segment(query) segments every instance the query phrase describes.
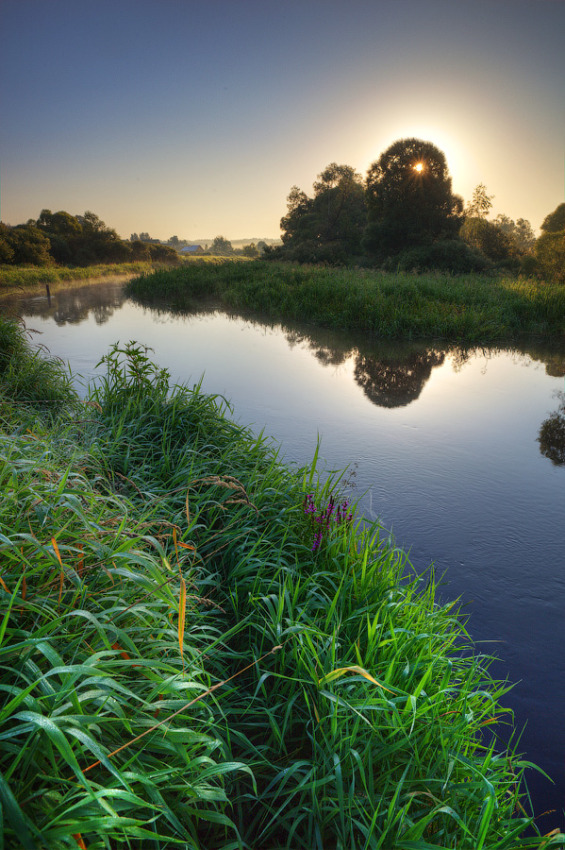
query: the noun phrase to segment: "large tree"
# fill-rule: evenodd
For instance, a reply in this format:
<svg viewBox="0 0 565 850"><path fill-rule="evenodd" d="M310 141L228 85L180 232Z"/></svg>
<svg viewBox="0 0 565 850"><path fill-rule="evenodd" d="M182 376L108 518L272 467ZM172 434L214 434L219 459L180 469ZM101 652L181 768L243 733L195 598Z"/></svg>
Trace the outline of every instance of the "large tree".
<svg viewBox="0 0 565 850"><path fill-rule="evenodd" d="M541 230L545 233L557 233L565 231L565 203L561 203L553 212L547 215L541 226Z"/></svg>
<svg viewBox="0 0 565 850"><path fill-rule="evenodd" d="M365 249L377 259L382 259L399 254L403 250L420 245L429 245L439 239L456 239L462 221L463 200L453 194L451 180L444 154L433 143L413 138L398 141L391 145L369 169L366 184L368 220L364 241Z"/></svg>
<svg viewBox="0 0 565 850"><path fill-rule="evenodd" d="M283 248L278 253L291 259L311 261L345 262L351 257L360 253L360 243L366 220L366 210L362 177L351 167L333 162L323 170L313 184L314 196L310 197L296 186L292 188L287 200L287 214L281 220Z"/></svg>

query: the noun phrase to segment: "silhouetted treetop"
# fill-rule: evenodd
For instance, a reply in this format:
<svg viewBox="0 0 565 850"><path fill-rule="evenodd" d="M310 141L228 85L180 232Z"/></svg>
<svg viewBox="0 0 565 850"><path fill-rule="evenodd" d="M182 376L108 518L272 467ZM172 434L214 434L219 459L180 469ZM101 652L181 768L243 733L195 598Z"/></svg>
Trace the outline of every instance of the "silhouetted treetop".
<svg viewBox="0 0 565 850"><path fill-rule="evenodd" d="M389 256L416 245L429 244L438 239L456 238L462 220L463 200L452 193L452 186L445 156L433 143L414 138L398 140L389 147L369 169L366 184L368 220L364 243L367 250L378 257Z"/></svg>

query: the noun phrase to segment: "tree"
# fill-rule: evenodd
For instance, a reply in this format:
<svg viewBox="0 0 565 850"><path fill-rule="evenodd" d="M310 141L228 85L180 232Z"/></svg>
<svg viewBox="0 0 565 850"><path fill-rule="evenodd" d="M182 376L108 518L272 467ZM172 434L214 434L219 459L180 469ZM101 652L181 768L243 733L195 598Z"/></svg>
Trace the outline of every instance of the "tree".
<svg viewBox="0 0 565 850"><path fill-rule="evenodd" d="M468 218L472 217L482 219L486 218L492 206L492 201L494 197L487 194L486 187L484 184L480 183L474 190L472 200L465 209L465 214Z"/></svg>
<svg viewBox="0 0 565 850"><path fill-rule="evenodd" d="M10 237L12 228L0 221L0 264L9 264L13 262L14 255L14 251L12 246Z"/></svg>
<svg viewBox="0 0 565 850"><path fill-rule="evenodd" d="M541 226L541 230L545 233L556 233L565 231L565 203L562 203L551 213L547 215Z"/></svg>
<svg viewBox="0 0 565 850"><path fill-rule="evenodd" d="M431 143L415 138L398 140L392 144L368 170L366 185L368 221L363 242L366 250L377 259L382 259L418 245L431 244L439 239L456 238L462 221L463 200L452 193L451 181L444 154Z"/></svg>
<svg viewBox="0 0 565 850"><path fill-rule="evenodd" d="M497 262L508 260L512 252L512 245L510 237L499 227L495 224L482 217L467 217L460 229L460 236L473 250L478 251L490 260Z"/></svg>
<svg viewBox="0 0 565 850"><path fill-rule="evenodd" d="M535 245L534 251L537 261L537 270L546 280L559 283L565 283L565 230L562 232L545 232L540 236Z"/></svg>
<svg viewBox="0 0 565 850"><path fill-rule="evenodd" d="M242 255L251 258L257 258L260 252L259 252L258 248L255 243L251 243L242 247L242 252L241 250Z"/></svg>
<svg viewBox="0 0 565 850"><path fill-rule="evenodd" d="M310 197L296 186L292 187L287 200L287 214L281 220L283 247L268 253L273 257L279 255L285 258L312 262L323 261L333 263L343 263L360 252L361 239L366 220L366 209L362 177L351 167L333 162L320 173L313 185L314 197Z"/></svg>
<svg viewBox="0 0 565 850"><path fill-rule="evenodd" d="M210 252L213 254L223 256L231 255L234 253L232 245L230 241L226 239L222 236L216 236L214 239L210 248Z"/></svg>
<svg viewBox="0 0 565 850"><path fill-rule="evenodd" d="M13 264L28 264L42 266L51 265L53 261L50 252L51 243L49 239L39 228L25 225L19 225L12 228L9 237L10 245L13 251Z"/></svg>
<svg viewBox="0 0 565 850"><path fill-rule="evenodd" d="M515 222L503 214L499 214L493 222L511 241L515 249L519 253L525 253L531 251L535 243L536 239L533 229L529 221L521 218Z"/></svg>

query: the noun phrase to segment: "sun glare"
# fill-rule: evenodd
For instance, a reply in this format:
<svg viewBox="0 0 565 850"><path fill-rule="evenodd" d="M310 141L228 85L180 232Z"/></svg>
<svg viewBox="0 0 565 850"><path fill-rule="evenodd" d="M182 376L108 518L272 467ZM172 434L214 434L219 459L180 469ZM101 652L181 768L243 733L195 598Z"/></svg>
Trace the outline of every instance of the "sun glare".
<svg viewBox="0 0 565 850"><path fill-rule="evenodd" d="M417 162L413 167L416 172L421 173L424 169L424 163L420 162Z"/></svg>

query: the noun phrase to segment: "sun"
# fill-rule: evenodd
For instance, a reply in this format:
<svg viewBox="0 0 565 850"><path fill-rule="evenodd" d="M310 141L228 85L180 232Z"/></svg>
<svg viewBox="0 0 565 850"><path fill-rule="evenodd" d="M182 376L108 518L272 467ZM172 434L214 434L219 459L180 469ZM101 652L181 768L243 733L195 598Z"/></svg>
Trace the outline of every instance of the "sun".
<svg viewBox="0 0 565 850"><path fill-rule="evenodd" d="M413 167L414 170L419 173L422 173L425 167L423 162L417 162Z"/></svg>

